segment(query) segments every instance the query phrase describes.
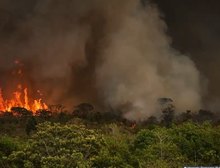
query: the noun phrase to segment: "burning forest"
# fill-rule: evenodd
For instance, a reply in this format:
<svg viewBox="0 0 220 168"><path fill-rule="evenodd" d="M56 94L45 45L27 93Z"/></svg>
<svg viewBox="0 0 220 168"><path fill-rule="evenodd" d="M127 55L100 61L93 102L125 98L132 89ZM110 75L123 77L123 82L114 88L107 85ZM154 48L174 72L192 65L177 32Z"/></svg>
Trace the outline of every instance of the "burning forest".
<svg viewBox="0 0 220 168"><path fill-rule="evenodd" d="M68 168L81 167L135 167L170 168L183 167L187 165L202 166L216 166L220 164L219 125L220 127L219 102L219 78L214 74L219 74L217 56L219 52L219 8L215 9L220 4L204 0L199 2L188 0L182 1L170 0L75 0L0 0L0 168L19 167L43 168L64 167Z"/></svg>
<svg viewBox="0 0 220 168"><path fill-rule="evenodd" d="M18 11L22 13L18 16L13 16L8 22L3 20L6 26L10 22L13 27L8 34L7 27L3 27L2 31L4 35L0 41L0 49L1 53L0 62L1 110L10 110L11 106L20 106L35 111L40 108L45 109L48 105L55 104L61 104L65 106L68 111L72 111L75 106L84 102L88 102L94 105L101 111L123 111L123 118L130 120L144 120L153 115L160 116L160 107L157 100L164 97L175 99L175 107L178 112L189 110L195 111L202 108L202 97L203 93L200 79L200 73L193 61L186 55L182 54L173 48L169 37L166 32L167 27L156 4L148 2L142 3L138 0L120 1L114 0L110 2L105 0L85 1L74 0L66 2L39 0L32 4L29 3L18 6ZM43 98L39 95L38 90L44 93ZM129 104L129 108L119 109ZM14 76L9 78L12 69ZM2 3L7 7L6 1Z"/></svg>
<svg viewBox="0 0 220 168"><path fill-rule="evenodd" d="M26 108L28 110L35 112L42 109L47 109L48 107L44 102L43 104L42 99L32 99L32 102L28 94L28 89L26 88L23 89L21 85L20 86L19 84L17 89L13 94L11 99L4 99L1 89L0 92L0 111L3 112L10 112L11 110L11 108L16 107Z"/></svg>
<svg viewBox="0 0 220 168"><path fill-rule="evenodd" d="M25 86L25 73L23 69L23 65L20 61L16 60L17 61L14 61L15 68L11 70L10 77L11 78L16 82L10 86L8 86L9 90L8 88L7 94L4 90L5 89L0 88L0 112L2 113L6 112L10 112L14 111L12 109L16 107L23 108L32 112L35 113L39 110L44 110L48 109L48 106L42 101L43 96L42 92L39 89L35 91L36 93L32 95L37 95L37 98L32 97L29 92L30 88L26 87ZM15 89L10 87L15 86ZM24 82L23 84L18 82ZM33 90L30 92L34 92Z"/></svg>

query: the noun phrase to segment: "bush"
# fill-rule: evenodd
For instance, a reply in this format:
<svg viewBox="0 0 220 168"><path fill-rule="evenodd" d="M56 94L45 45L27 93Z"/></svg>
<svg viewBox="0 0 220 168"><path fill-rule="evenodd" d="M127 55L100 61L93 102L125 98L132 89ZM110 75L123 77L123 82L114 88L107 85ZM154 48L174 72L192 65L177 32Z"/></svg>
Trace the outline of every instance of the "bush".
<svg viewBox="0 0 220 168"><path fill-rule="evenodd" d="M62 168L85 167L91 165L94 156L98 155L104 142L101 135L97 131L93 130L86 129L83 125L78 126L74 125L64 125L58 124L44 123L38 125L37 129L38 129L37 133L33 135L24 149L13 153L9 156L8 160L10 161L12 166L19 167L25 167L48 168Z"/></svg>
<svg viewBox="0 0 220 168"><path fill-rule="evenodd" d="M6 136L2 136L4 137L0 137L0 167L5 167L7 164L7 160L6 158L13 152L19 149L19 144L17 139Z"/></svg>
<svg viewBox="0 0 220 168"><path fill-rule="evenodd" d="M4 137L0 137L0 154L4 156L7 156L11 154L12 152L17 150L18 148L18 143L16 139L14 138L13 138L6 136L2 136Z"/></svg>

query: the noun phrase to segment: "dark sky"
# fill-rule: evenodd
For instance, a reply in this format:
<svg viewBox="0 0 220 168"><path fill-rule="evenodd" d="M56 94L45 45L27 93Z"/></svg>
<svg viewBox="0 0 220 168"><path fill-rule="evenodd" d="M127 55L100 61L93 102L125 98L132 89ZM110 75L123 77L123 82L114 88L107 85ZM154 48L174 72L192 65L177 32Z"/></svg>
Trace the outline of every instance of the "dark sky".
<svg viewBox="0 0 220 168"><path fill-rule="evenodd" d="M213 98L220 97L220 77L219 73L220 67L220 7L220 0L154 0L158 5L160 9L163 13L167 24L169 33L173 40L173 46L182 52L190 56L194 61L201 72L203 76L207 77L208 83L208 95L205 97Z"/></svg>

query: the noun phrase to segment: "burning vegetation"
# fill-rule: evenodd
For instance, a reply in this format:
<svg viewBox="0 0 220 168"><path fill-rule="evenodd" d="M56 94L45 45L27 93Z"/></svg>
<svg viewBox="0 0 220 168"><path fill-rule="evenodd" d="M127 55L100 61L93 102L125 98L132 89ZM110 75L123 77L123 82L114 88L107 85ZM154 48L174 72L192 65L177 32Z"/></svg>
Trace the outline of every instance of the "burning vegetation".
<svg viewBox="0 0 220 168"><path fill-rule="evenodd" d="M146 167L155 168L159 167L168 168L183 167L187 165L200 166L213 166L220 165L220 115L215 111L199 110L203 105L204 88L200 72L191 58L184 54L187 50L183 54L175 49L172 40L169 36L170 32L158 7L153 0L75 0L62 1L56 0L23 0L19 1L7 0L0 0L0 168L19 167L46 168L63 167L67 168L84 167L98 168L109 167L130 167L139 168ZM175 16L171 21L186 22L189 18L183 17L184 21ZM181 31L178 35L187 34L179 27ZM205 53L200 47L195 47L200 50ZM209 34L205 31L204 36ZM199 41L203 38L195 39Z"/></svg>
<svg viewBox="0 0 220 168"><path fill-rule="evenodd" d="M24 108L30 111L35 112L41 109L47 109L48 107L42 100L41 98L37 99L31 98L29 94L28 93L28 88L23 88L22 85L18 85L17 89L16 90L12 95L11 99L5 99L3 93L2 89L0 89L0 111L3 112L5 111L10 112L13 107L19 107Z"/></svg>
<svg viewBox="0 0 220 168"><path fill-rule="evenodd" d="M12 112L13 114L14 108L23 108L34 113L35 114L38 110L47 109L48 109L48 105L44 102L43 101L43 95L40 90L37 90L35 96L36 94L38 98L37 98L29 93L35 91L33 90L32 90L23 84L22 85L22 81L26 81L27 80L24 72L24 64L20 61L15 59L13 68L10 73L12 78L13 79L18 83L15 89L9 89L13 91L9 92L6 88L6 92L0 85L0 111L1 113L6 112Z"/></svg>

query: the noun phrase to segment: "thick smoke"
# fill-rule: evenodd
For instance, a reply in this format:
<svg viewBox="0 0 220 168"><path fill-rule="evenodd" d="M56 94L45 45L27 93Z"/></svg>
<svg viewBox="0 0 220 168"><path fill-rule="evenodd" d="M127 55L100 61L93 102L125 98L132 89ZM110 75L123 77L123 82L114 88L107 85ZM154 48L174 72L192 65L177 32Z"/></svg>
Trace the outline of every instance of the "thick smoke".
<svg viewBox="0 0 220 168"><path fill-rule="evenodd" d="M170 39L165 35L166 26L160 17L160 15L156 7L149 4L146 9L140 9L137 7L132 8L122 21L121 26L117 31L110 35L110 39L111 39L109 47L104 50L104 60L101 66L97 70L98 78L98 82L103 90L105 101L115 107L128 103L132 104L134 108L130 112L125 114L126 117L134 119L142 119L159 112L157 99L161 97L170 97L175 100L175 104L178 111L189 109L195 109L200 107L200 96L199 73L190 59L174 50L170 46Z"/></svg>
<svg viewBox="0 0 220 168"><path fill-rule="evenodd" d="M166 34L166 25L161 18L160 13L155 5L147 3L145 7L137 0L121 0L120 2L116 0L70 0L66 1L54 0L41 0L35 1L31 4L21 3L16 12L17 15L12 15L14 8L11 6L16 2L5 0L4 6L5 11L1 13L2 18L7 15L8 19L3 21L1 27L1 32L0 49L1 53L0 64L1 85L6 85L4 81L8 81L8 76L3 74L13 69L13 60L18 59L22 61L25 67L26 81L31 87L42 89L45 93L48 103L52 104L61 103L65 105L71 109L74 105L80 102L90 102L95 104L101 108L110 108L117 109L128 104L130 105L128 109L122 109L125 117L134 120L139 120L144 119L159 112L157 99L163 97L168 97L174 99L177 111L190 109L194 110L200 107L200 75L194 64L188 57L181 54L170 46L171 40Z"/></svg>
<svg viewBox="0 0 220 168"><path fill-rule="evenodd" d="M220 104L220 94L219 87L220 83L219 70L219 59L220 49L219 45L220 29L220 21L219 23L220 13L219 7L220 5L220 1L216 0L209 1L207 0L183 0L185 1L177 0L153 0L158 4L160 9L165 15L165 20L169 28L168 31L173 40L172 45L174 47L183 53L187 53L195 63L203 77L202 81L206 84L205 94L203 94L203 104L206 109L210 109L214 112L219 112L218 104Z"/></svg>

